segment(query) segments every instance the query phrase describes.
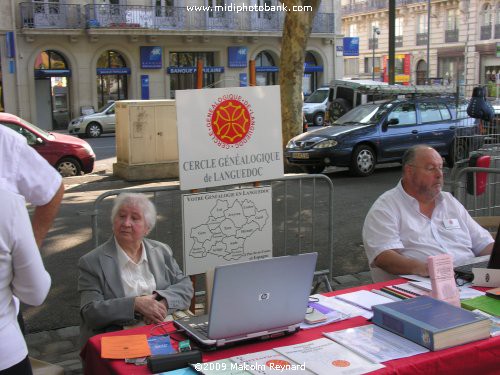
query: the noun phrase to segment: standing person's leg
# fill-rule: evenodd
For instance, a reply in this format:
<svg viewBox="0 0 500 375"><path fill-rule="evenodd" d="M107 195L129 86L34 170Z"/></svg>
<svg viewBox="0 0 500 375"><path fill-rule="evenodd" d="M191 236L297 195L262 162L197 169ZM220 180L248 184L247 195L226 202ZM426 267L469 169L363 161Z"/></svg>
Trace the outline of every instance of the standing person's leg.
<svg viewBox="0 0 500 375"><path fill-rule="evenodd" d="M11 367L3 370L0 370L0 375L33 375L33 374L29 358L27 355L22 361Z"/></svg>

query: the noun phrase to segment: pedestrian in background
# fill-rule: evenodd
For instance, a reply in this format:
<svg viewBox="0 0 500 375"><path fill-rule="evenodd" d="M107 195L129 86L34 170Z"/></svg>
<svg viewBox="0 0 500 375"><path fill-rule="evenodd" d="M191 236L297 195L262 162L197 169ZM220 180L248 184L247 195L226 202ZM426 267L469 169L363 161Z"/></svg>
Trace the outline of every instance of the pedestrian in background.
<svg viewBox="0 0 500 375"><path fill-rule="evenodd" d="M0 215L0 375L16 375L33 374L28 356L28 349L21 330L16 318L17 311L16 298L29 305L40 305L45 299L49 291L51 279L44 267L39 250L36 243L23 197L0 188L0 207L2 207L2 215Z"/></svg>

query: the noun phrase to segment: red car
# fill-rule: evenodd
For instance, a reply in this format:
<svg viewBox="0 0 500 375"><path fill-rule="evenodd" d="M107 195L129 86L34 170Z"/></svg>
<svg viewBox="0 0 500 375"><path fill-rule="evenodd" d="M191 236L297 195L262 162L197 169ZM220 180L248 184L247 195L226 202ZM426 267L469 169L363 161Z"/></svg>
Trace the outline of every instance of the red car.
<svg viewBox="0 0 500 375"><path fill-rule="evenodd" d="M95 154L90 145L85 141L72 136L56 133L48 132L16 116L6 113L0 113L0 124L10 128L26 137L28 144L31 146L43 157L60 172L63 177L76 176L81 174L81 172L88 173L92 172L95 159Z"/></svg>

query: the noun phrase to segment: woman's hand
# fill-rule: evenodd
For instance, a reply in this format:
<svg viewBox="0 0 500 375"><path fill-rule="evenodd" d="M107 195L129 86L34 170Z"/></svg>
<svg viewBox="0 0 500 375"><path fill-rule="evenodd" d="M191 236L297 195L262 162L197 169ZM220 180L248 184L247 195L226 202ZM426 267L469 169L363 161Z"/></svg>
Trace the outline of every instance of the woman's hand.
<svg viewBox="0 0 500 375"><path fill-rule="evenodd" d="M148 295L144 296L140 296L135 298L134 310L144 316L144 320L146 324L157 323L163 322L167 315L167 309L164 303L156 300L155 295Z"/></svg>

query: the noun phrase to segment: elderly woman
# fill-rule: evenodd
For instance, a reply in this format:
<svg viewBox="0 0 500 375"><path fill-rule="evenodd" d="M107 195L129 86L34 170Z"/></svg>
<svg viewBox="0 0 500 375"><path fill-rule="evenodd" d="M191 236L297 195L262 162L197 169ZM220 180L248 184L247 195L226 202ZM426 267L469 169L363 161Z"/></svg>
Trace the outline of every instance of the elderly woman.
<svg viewBox="0 0 500 375"><path fill-rule="evenodd" d="M44 267L39 250L37 246L28 214L23 197L0 188L0 207L2 207L2 215L0 215L0 374L32 374L27 347L16 317L19 304L19 300L30 305L39 305L43 302L49 291L51 283L50 277Z"/></svg>
<svg viewBox="0 0 500 375"><path fill-rule="evenodd" d="M147 324L162 322L167 315L175 311L188 308L193 294L193 287L189 278L183 274L173 257L170 247L160 242L144 238L154 227L156 219L156 209L144 194L121 193L115 200L111 215L113 235L107 242L80 258L78 265L79 271L78 290L80 294L80 310L81 320L80 335L81 345L85 344L89 337L99 333L121 329L126 325L136 324L141 319Z"/></svg>

